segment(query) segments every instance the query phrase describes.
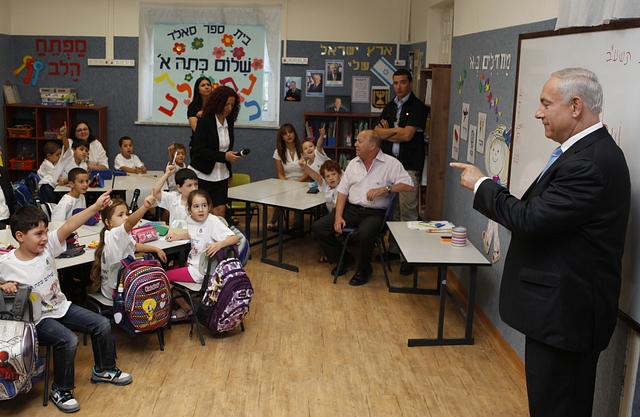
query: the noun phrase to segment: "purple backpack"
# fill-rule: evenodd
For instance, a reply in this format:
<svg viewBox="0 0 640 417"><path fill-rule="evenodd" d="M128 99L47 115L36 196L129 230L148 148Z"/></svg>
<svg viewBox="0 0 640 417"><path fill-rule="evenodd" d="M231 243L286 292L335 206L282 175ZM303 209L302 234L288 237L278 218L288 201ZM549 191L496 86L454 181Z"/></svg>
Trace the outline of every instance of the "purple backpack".
<svg viewBox="0 0 640 417"><path fill-rule="evenodd" d="M239 326L250 309L250 303L253 293L253 288L250 281L239 260L234 257L221 260L211 275L204 277L207 281L201 304L198 310L198 317L212 333L216 334L230 331Z"/></svg>

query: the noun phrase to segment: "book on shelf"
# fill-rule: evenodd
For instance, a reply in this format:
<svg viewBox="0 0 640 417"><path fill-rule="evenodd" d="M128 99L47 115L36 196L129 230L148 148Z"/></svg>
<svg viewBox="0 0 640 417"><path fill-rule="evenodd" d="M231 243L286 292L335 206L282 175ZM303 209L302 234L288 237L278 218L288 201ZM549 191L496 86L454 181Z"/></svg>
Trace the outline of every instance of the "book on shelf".
<svg viewBox="0 0 640 417"><path fill-rule="evenodd" d="M354 122L353 127L353 136L354 140L356 140L360 132L368 129L368 122L362 121L360 122Z"/></svg>
<svg viewBox="0 0 640 417"><path fill-rule="evenodd" d="M424 101L425 105L431 105L432 87L432 79L427 79L426 82L426 88Z"/></svg>
<svg viewBox="0 0 640 417"><path fill-rule="evenodd" d="M5 83L3 87L4 93L4 100L6 104L14 104L19 103L21 102L17 87L15 84L7 83Z"/></svg>
<svg viewBox="0 0 640 417"><path fill-rule="evenodd" d="M305 121L305 124L306 138L311 140L315 139L315 135L314 128L312 125L310 125L308 121Z"/></svg>

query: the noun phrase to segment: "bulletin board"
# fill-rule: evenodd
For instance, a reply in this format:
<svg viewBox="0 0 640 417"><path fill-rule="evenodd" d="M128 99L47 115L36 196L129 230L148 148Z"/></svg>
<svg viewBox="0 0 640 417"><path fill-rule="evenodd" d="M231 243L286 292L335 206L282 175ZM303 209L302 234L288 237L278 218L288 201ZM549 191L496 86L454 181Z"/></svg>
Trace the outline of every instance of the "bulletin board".
<svg viewBox="0 0 640 417"><path fill-rule="evenodd" d="M640 74L640 20L630 20L592 28L569 29L525 34L520 35L515 94L509 189L519 199L543 169L550 155L558 144L544 137L543 126L534 116L539 103L539 98L542 87L552 72L569 67L581 67L591 70L598 76L604 92L604 103L601 119L617 143L623 150L630 170L632 187L632 209L629 221L623 266L623 281L619 308L621 313L636 329L640 329L640 257L636 256L640 249L640 165L636 162L640 155L640 119L639 114L640 98L636 84Z"/></svg>

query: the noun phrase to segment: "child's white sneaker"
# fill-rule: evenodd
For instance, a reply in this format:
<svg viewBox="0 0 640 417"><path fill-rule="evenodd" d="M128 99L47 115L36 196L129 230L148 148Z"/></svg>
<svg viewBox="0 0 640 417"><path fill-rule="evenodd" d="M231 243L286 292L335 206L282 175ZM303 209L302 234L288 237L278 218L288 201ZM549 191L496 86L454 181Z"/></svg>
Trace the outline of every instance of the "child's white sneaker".
<svg viewBox="0 0 640 417"><path fill-rule="evenodd" d="M78 411L80 408L79 403L75 399L70 391L65 391L57 389L52 388L50 392L50 398L53 403L57 406L59 410L66 413L70 413Z"/></svg>
<svg viewBox="0 0 640 417"><path fill-rule="evenodd" d="M105 370L101 372L97 372L94 366L92 371L91 382L95 384L110 383L117 385L126 385L132 383L132 378L130 374L125 373L121 371L116 367L110 370Z"/></svg>

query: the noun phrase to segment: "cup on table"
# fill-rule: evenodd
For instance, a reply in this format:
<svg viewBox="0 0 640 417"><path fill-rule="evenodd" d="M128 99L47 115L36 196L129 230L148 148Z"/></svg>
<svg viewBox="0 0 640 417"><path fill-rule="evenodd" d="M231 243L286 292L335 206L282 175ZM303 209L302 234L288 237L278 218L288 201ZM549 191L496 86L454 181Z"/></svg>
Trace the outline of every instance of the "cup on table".
<svg viewBox="0 0 640 417"><path fill-rule="evenodd" d="M452 228L452 232L451 243L452 246L461 247L466 246L467 242L467 229L461 226L457 226Z"/></svg>

